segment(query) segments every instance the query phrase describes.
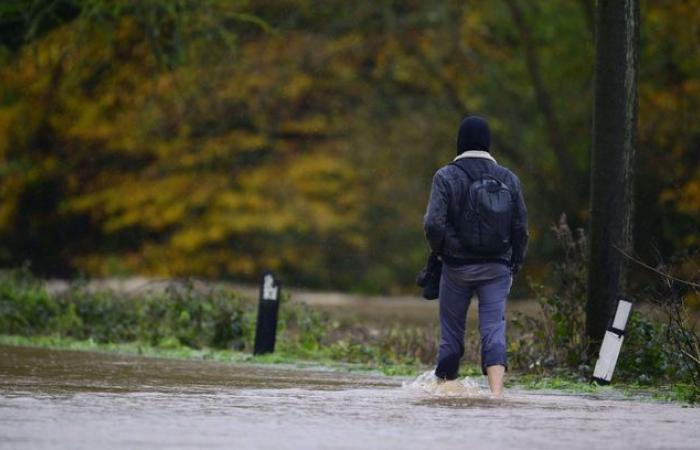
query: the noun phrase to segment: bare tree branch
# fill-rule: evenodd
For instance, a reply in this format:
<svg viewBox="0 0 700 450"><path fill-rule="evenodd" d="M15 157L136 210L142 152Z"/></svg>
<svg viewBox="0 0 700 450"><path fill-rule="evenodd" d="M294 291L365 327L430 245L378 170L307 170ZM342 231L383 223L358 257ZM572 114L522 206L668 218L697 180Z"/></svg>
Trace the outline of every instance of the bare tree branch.
<svg viewBox="0 0 700 450"><path fill-rule="evenodd" d="M700 284L674 277L647 264L639 259L631 255L618 247L614 245L613 246L616 250L626 258L635 263L663 277L667 280L670 280L696 288L700 288Z"/></svg>

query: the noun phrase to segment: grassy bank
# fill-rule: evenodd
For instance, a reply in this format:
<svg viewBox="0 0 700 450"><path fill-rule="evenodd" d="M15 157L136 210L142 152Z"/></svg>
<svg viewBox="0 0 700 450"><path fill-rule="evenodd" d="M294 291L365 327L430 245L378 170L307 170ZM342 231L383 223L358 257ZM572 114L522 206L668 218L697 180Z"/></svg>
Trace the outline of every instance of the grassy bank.
<svg viewBox="0 0 700 450"><path fill-rule="evenodd" d="M128 294L106 290L94 291L83 283L76 283L60 294L52 295L43 287L43 283L25 270L0 272L0 333L6 340L43 345L107 350L114 349L131 353L147 352L161 356L177 355L226 360L247 360L252 352L257 309L256 302L227 289L196 285L189 281L174 281L164 292L139 292ZM277 362L308 361L338 365L343 364L377 370L389 374L409 374L434 361L437 344L437 330L433 328L403 326L399 323L375 329L356 323L334 320L302 303L292 302L287 296L281 299L276 352L273 356L256 357L255 360Z"/></svg>
<svg viewBox="0 0 700 450"><path fill-rule="evenodd" d="M128 293L89 289L86 283L77 283L59 294L51 294L26 270L0 271L0 343L11 345L28 345L59 349L103 351L151 356L196 359L236 363L284 363L305 367L318 365L344 370L372 370L388 375L417 375L433 366L438 345L437 327L418 327L395 323L372 328L366 324L335 320L303 303L293 302L286 297L281 300L276 352L270 355L252 356L257 306L256 302L229 290L198 285L185 281L173 282L165 291ZM547 320L556 334L546 335L541 323L520 322L511 328L511 372L508 378L510 385L533 389L549 389L591 393L603 389L587 383L589 369L573 360L574 366L552 349L566 350L563 356L580 354L580 344L567 341L571 328L566 321L571 315L557 313ZM686 373L677 364L679 360L662 342L663 334L659 326L634 319L616 375L618 389L653 397L689 401L697 400L697 391L684 379ZM478 376L479 346L475 329L468 335L462 375Z"/></svg>

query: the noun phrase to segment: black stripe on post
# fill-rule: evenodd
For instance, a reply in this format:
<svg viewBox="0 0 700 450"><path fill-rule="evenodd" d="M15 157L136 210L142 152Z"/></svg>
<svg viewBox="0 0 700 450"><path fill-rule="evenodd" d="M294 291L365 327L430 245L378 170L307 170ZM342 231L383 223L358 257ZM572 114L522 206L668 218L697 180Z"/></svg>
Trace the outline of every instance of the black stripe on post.
<svg viewBox="0 0 700 450"><path fill-rule="evenodd" d="M254 355L256 355L274 352L276 338L279 304L279 300L281 293L281 285L272 272L267 271L263 273L261 281L258 313L254 349Z"/></svg>

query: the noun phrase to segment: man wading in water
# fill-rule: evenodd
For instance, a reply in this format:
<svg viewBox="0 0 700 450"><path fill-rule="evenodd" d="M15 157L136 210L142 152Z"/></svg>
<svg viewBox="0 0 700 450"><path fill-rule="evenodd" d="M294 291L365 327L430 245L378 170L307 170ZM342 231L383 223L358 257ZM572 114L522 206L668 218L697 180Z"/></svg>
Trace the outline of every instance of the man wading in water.
<svg viewBox="0 0 700 450"><path fill-rule="evenodd" d="M464 119L459 128L456 157L453 162L439 169L434 176L427 212L424 219L424 230L432 252L440 257L443 263L439 286L439 308L441 332L438 359L435 375L441 380L455 380L458 376L459 362L464 353L465 324L468 307L475 292L478 296L482 372L487 376L492 394L502 396L504 374L506 369L505 304L512 282L512 276L520 270L528 241L527 212L519 181L515 174L498 164L489 152L490 132L487 122L481 118L472 116Z"/></svg>

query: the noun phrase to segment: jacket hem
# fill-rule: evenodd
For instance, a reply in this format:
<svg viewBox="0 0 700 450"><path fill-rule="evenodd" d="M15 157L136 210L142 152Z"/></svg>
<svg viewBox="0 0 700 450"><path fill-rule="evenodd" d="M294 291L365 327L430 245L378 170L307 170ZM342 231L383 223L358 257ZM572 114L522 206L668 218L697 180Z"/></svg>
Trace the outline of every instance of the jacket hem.
<svg viewBox="0 0 700 450"><path fill-rule="evenodd" d="M512 266L511 262L503 258L462 258L450 256L442 255L442 261L451 266L458 266L480 264L497 263L502 264L508 267Z"/></svg>

